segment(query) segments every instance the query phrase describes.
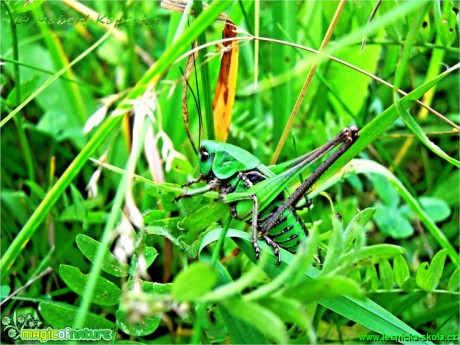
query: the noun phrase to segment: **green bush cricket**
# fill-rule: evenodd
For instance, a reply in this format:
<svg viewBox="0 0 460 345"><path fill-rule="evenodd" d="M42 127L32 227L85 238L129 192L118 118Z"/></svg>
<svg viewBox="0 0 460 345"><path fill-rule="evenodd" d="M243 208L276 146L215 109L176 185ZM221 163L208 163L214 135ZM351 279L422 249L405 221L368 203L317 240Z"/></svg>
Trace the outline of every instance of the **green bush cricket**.
<svg viewBox="0 0 460 345"><path fill-rule="evenodd" d="M229 204L233 218L244 221L251 225L251 239L257 259L261 255L258 243L259 238L264 240L273 248L280 264L281 258L280 247L294 253L307 235L308 231L303 221L296 212L299 200L308 193L313 185L324 172L346 151L352 146L359 136L358 129L354 126L344 129L334 138L314 151L287 162L273 166L264 166L258 158L243 149L230 144L209 140L201 142L198 153L200 174L198 178L184 185L189 185L203 180L207 185L201 188L187 191L174 200L186 197L191 197L210 191L218 191L222 202ZM338 146L340 146L288 197L287 187L305 168Z"/></svg>

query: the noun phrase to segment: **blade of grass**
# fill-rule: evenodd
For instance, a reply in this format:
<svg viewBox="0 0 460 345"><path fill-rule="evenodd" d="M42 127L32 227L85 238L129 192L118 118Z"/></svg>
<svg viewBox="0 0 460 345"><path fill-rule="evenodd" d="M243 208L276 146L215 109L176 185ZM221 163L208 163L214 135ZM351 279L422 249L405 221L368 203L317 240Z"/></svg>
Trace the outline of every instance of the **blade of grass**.
<svg viewBox="0 0 460 345"><path fill-rule="evenodd" d="M207 49L205 48L198 57L199 65L201 65L201 78L204 101L204 107L207 130L208 139L214 140L215 138L214 121L213 117L212 102L210 86L209 71L208 63L204 63L204 59L207 54ZM199 16L203 10L203 4L201 0L194 0L194 6L195 16ZM206 43L206 36L204 31L197 37L198 41L198 45L202 45Z"/></svg>
<svg viewBox="0 0 460 345"><path fill-rule="evenodd" d="M13 119L14 120L18 133L18 137L24 156L24 160L26 164L28 175L29 181L35 181L35 174L32 154L29 142L26 135L23 123L22 117L18 117ZM19 60L19 49L16 23L12 12L8 3L3 1L2 4L5 8L10 20L10 24L12 39L13 58L17 61ZM14 64L14 74L16 93L16 106L20 104L22 96L21 93L21 82L19 66L18 64Z"/></svg>
<svg viewBox="0 0 460 345"><path fill-rule="evenodd" d="M272 106L273 120L273 149L282 136L282 130L285 125L294 102L293 82L293 78L289 78L285 84L275 87L272 91L272 96L273 102ZM295 20L297 3L289 1L272 2L273 31L270 37L280 37L287 35L291 40L296 41L296 37L297 33ZM284 45L272 45L271 50L271 55L273 75L276 76L286 71L293 71L296 60L290 48Z"/></svg>
<svg viewBox="0 0 460 345"><path fill-rule="evenodd" d="M284 126L284 130L282 131L281 135L277 136L274 135L274 143L278 141L276 148L271 161L269 165L274 165L276 162L283 146L291 129L293 123L302 103L312 79L318 66L318 63L314 63L309 72L292 110L289 117L287 122ZM346 0L340 0L336 10L321 44L319 51L323 51L327 46L345 5ZM274 122L274 129L277 128L275 120ZM286 103L286 98L283 97L283 102ZM290 83L286 84L290 86ZM280 125L279 128L283 128Z"/></svg>
<svg viewBox="0 0 460 345"><path fill-rule="evenodd" d="M1 277L7 276L14 260L18 257L33 234L70 183L82 168L89 158L104 141L108 137L113 134L125 115L131 108L132 100L143 94L149 85L157 82L161 76L190 45L200 32L206 29L214 20L228 6L228 2L214 2L203 15L197 18L194 22L174 44L168 49L144 75L141 79L115 110L113 115L105 121L48 193L32 215L4 254L0 262ZM16 114L39 93L66 71L61 70L52 77L17 108L2 121L2 125ZM89 49L93 50L109 36L109 31ZM85 52L69 65L75 64L90 52Z"/></svg>
<svg viewBox="0 0 460 345"><path fill-rule="evenodd" d="M409 113L405 107L403 107L397 94L394 94L394 99L399 116L401 117L407 126L422 143L435 154L444 159L458 168L460 168L460 161L457 160L451 157L446 153L438 146L429 139L415 120Z"/></svg>

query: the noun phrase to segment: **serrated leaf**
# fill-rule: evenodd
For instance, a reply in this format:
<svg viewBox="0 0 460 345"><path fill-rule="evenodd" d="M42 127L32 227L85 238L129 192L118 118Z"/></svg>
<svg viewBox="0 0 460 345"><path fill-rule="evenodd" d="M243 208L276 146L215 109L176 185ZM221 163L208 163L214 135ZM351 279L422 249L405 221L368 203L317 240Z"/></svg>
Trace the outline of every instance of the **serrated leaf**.
<svg viewBox="0 0 460 345"><path fill-rule="evenodd" d="M72 325L78 312L78 308L63 303L55 302L41 302L38 309L44 320L54 328L63 329ZM113 330L115 325L107 319L91 313L87 313L83 326L84 327L95 329L102 329ZM111 339L105 339L110 341Z"/></svg>
<svg viewBox="0 0 460 345"><path fill-rule="evenodd" d="M397 255L393 260L393 269L396 283L401 289L406 281L410 276L409 268L407 263L402 255Z"/></svg>
<svg viewBox="0 0 460 345"><path fill-rule="evenodd" d="M350 222L347 227L343 235L344 239L344 247L343 249L344 253L349 252L352 248L357 235L361 232L366 224L371 220L375 213L376 209L374 208L367 208L362 210L355 215Z"/></svg>
<svg viewBox="0 0 460 345"><path fill-rule="evenodd" d="M118 304L121 296L121 290L113 283L102 277L98 276L97 278L97 282L91 301L96 304L104 306L110 306ZM85 289L90 276L89 274L84 274L76 267L65 265L60 265L59 272L62 279L74 292L81 296L85 295Z"/></svg>
<svg viewBox="0 0 460 345"><path fill-rule="evenodd" d="M115 314L117 319L117 324L120 329L126 334L139 337L148 335L153 333L157 329L159 325L161 320L161 316L143 318L137 322L130 320L128 316L124 310L118 309Z"/></svg>
<svg viewBox="0 0 460 345"><path fill-rule="evenodd" d="M198 262L194 262L186 269L178 274L174 280L172 291L173 298L178 301L194 301L211 290L217 281L217 276L214 270L209 265Z"/></svg>
<svg viewBox="0 0 460 345"><path fill-rule="evenodd" d="M379 270L380 280L382 283L383 288L387 290L391 290L393 287L394 281L394 277L392 268L388 260L381 260L379 263Z"/></svg>
<svg viewBox="0 0 460 345"><path fill-rule="evenodd" d="M114 276L121 277L127 276L129 267L126 263L121 263L108 249L104 249L104 257L101 268L103 271ZM100 249L100 242L99 242L88 236L83 234L76 235L76 242L79 249L82 253L89 261L93 262L95 259L97 254Z"/></svg>
<svg viewBox="0 0 460 345"><path fill-rule="evenodd" d="M244 321L245 322L250 324L257 329L263 334L269 338L275 340L277 343L284 344L288 343L287 338L287 331L285 325L278 316L271 311L260 305L255 303L237 299L232 299L222 303L226 308L234 317ZM263 320L263 322L259 321Z"/></svg>
<svg viewBox="0 0 460 345"><path fill-rule="evenodd" d="M460 285L459 274L459 267L457 267L449 279L448 285L447 287L448 291L456 291L458 290Z"/></svg>

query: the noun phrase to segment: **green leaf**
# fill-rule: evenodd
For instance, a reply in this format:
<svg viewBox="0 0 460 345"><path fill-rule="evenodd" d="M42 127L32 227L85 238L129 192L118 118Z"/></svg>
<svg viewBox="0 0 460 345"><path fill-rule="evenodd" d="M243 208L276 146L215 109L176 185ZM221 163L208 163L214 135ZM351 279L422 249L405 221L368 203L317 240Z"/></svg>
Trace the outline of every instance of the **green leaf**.
<svg viewBox="0 0 460 345"><path fill-rule="evenodd" d="M165 237L175 245L182 248L182 244L178 240L179 232L176 228L176 225L179 218L177 216L172 218L168 218L164 220L153 221L150 226L145 227L146 232L151 235L156 235Z"/></svg>
<svg viewBox="0 0 460 345"><path fill-rule="evenodd" d="M172 291L172 294L175 300L180 301L193 301L198 299L213 288L217 281L217 276L214 270L209 265L198 262L194 262L186 269L178 274L174 280Z"/></svg>
<svg viewBox="0 0 460 345"><path fill-rule="evenodd" d="M72 325L79 309L73 306L57 302L41 302L39 305L39 311L42 317L54 328L63 329ZM107 320L107 319L91 313L88 313L85 320L83 327L94 329L102 329L113 330L116 326L111 322Z"/></svg>
<svg viewBox="0 0 460 345"><path fill-rule="evenodd" d="M230 312L226 306L221 303L217 303L218 307L227 328L231 337L231 342L234 344L270 344L269 340L267 339L262 331L259 331L258 327L252 325L252 323L247 322L235 316Z"/></svg>
<svg viewBox="0 0 460 345"><path fill-rule="evenodd" d="M439 178L432 193L432 197L444 200L449 206L454 207L458 207L460 200L460 188L452 188L452 186L456 186L460 178L460 169L454 169L447 177Z"/></svg>
<svg viewBox="0 0 460 345"><path fill-rule="evenodd" d="M394 282L394 277L392 268L388 260L384 259L386 260L381 260L379 263L379 270L380 280L382 283L383 288L387 290L391 290L393 288Z"/></svg>
<svg viewBox="0 0 460 345"><path fill-rule="evenodd" d="M16 96L17 91L17 87L16 85L8 95L6 101L12 108L16 107L20 103L24 101L35 89L40 79L38 75L34 75L32 78L21 84L21 98L19 103L16 102L17 94Z"/></svg>
<svg viewBox="0 0 460 345"><path fill-rule="evenodd" d="M436 2L434 6L435 7L434 14L436 24L437 32L444 46L448 47L452 45L455 41L457 36L457 18L456 14L454 10L454 1L442 1Z"/></svg>
<svg viewBox="0 0 460 345"><path fill-rule="evenodd" d="M444 268L445 261L447 256L447 249L442 249L436 253L431 261L429 269L431 272L432 286L430 290L434 290L438 285L440 281Z"/></svg>
<svg viewBox="0 0 460 345"><path fill-rule="evenodd" d="M399 208L389 207L382 204L376 204L376 211L374 219L380 230L385 234L393 238L398 239L402 239L410 237L413 234L414 230L410 222L404 217L402 212Z"/></svg>
<svg viewBox="0 0 460 345"><path fill-rule="evenodd" d="M325 260L324 261L322 273L325 274L335 269L338 263L343 252L343 229L342 224L337 217L333 217L332 222L333 227L331 236L330 240L328 244L328 248Z"/></svg>
<svg viewBox="0 0 460 345"><path fill-rule="evenodd" d="M403 285L402 287L401 287L404 292L411 292L415 290L416 288L416 281L413 277L409 277Z"/></svg>
<svg viewBox="0 0 460 345"><path fill-rule="evenodd" d="M285 325L278 316L268 309L256 303L237 299L231 299L222 303L233 316L250 324L261 332L266 336L276 341L277 343L284 344L288 343L287 338L287 331Z"/></svg>
<svg viewBox="0 0 460 345"><path fill-rule="evenodd" d="M435 222L441 222L447 219L451 215L451 211L449 207L445 201L441 199L432 197L419 197L419 201L421 205L429 217Z"/></svg>
<svg viewBox="0 0 460 345"><path fill-rule="evenodd" d="M402 255L397 255L393 260L393 269L396 283L398 287L402 288L404 284L410 276L409 268L407 263Z"/></svg>
<svg viewBox="0 0 460 345"><path fill-rule="evenodd" d="M99 276L97 279L97 284L94 293L91 297L91 301L96 304L104 306L110 306L118 304L121 296L121 290L116 285L104 278ZM59 272L62 279L74 292L81 296L86 294L85 288L90 276L89 274L85 275L76 267L65 265L60 265Z"/></svg>
<svg viewBox="0 0 460 345"><path fill-rule="evenodd" d="M431 289L432 284L431 273L429 269L429 264L426 262L422 262L417 269L415 278L417 286L426 291L430 291Z"/></svg>
<svg viewBox="0 0 460 345"><path fill-rule="evenodd" d="M157 329L159 325L161 320L161 316L143 318L137 321L138 322L130 320L128 316L124 310L116 310L117 326L125 333L129 335L136 336L145 336L153 333Z"/></svg>
<svg viewBox="0 0 460 345"><path fill-rule="evenodd" d="M158 254L157 250L153 247L147 246L143 246L143 250L142 254L144 255L146 268L150 267L158 255ZM131 264L129 269L129 273L130 275L134 275L138 264L138 253L136 253L132 256L131 260Z"/></svg>
<svg viewBox="0 0 460 345"><path fill-rule="evenodd" d="M324 276L312 280L304 281L299 284L288 288L285 292L285 297L296 299L304 303L308 303L320 301L322 299L331 298L343 295L358 298L362 298L363 294L358 284L354 280L341 276Z"/></svg>
<svg viewBox="0 0 460 345"><path fill-rule="evenodd" d="M264 298L257 301L264 306L270 310L282 319L284 323L293 324L297 325L298 327L306 333L311 333L310 337L314 337L309 318L305 310L305 305L297 300L292 298L287 298L283 296L273 296L275 297Z"/></svg>
<svg viewBox="0 0 460 345"><path fill-rule="evenodd" d="M101 268L105 272L114 276L121 277L127 276L129 267L126 263L122 263L107 249L105 249L104 260ZM76 242L78 247L82 253L86 258L92 262L95 260L97 252L100 250L100 242L97 241L88 236L83 234L76 235Z"/></svg>
<svg viewBox="0 0 460 345"><path fill-rule="evenodd" d="M405 253L405 249L401 247L393 245L387 244L378 244L380 245L375 245L361 248L350 252L342 256L340 263L340 271L346 271L349 269L358 269L361 267L377 264L380 260L389 259L394 257Z"/></svg>
<svg viewBox="0 0 460 345"><path fill-rule="evenodd" d="M374 265L373 265L366 268L365 279L366 285L368 285L370 291L376 291L379 287L379 281L377 273L377 271Z"/></svg>
<svg viewBox="0 0 460 345"><path fill-rule="evenodd" d="M373 187L379 196L383 203L391 208L395 208L398 206L400 198L397 192L385 176L377 174L372 174Z"/></svg>
<svg viewBox="0 0 460 345"><path fill-rule="evenodd" d="M449 279L448 285L447 287L448 291L456 291L458 290L460 285L459 274L459 267L457 267Z"/></svg>
<svg viewBox="0 0 460 345"><path fill-rule="evenodd" d="M362 233L364 230L364 226L371 220L375 213L376 209L374 208L366 208L366 209L359 211L352 219L345 230L343 235L344 239L344 247L343 249L344 253L349 252L353 247L353 245L358 234Z"/></svg>
<svg viewBox="0 0 460 345"><path fill-rule="evenodd" d="M447 249L443 249L436 253L432 260L430 265L426 262L421 263L417 269L416 276L416 282L418 286L422 289L426 291L433 291L437 287L439 283L444 269L444 265L447 255Z"/></svg>
<svg viewBox="0 0 460 345"><path fill-rule="evenodd" d="M224 215L228 214L228 206L221 202L217 202L212 204L206 205L185 217L179 222L178 226L187 230L191 231L195 233L199 232L207 228L212 224L220 220Z"/></svg>

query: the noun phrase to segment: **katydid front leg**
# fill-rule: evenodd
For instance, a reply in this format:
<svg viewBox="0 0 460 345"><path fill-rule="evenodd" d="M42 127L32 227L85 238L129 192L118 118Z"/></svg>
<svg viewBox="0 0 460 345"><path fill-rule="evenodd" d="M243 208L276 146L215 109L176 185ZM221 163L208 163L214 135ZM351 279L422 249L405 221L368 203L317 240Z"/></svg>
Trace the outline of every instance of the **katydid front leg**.
<svg viewBox="0 0 460 345"><path fill-rule="evenodd" d="M179 200L183 198L187 198L191 197L211 191L219 190L221 182L217 179L212 179L214 180L210 180L206 186L199 188L187 191L185 191L174 199L173 202L177 202ZM198 182L199 179L200 181L200 176L199 178L193 181L191 183Z"/></svg>

